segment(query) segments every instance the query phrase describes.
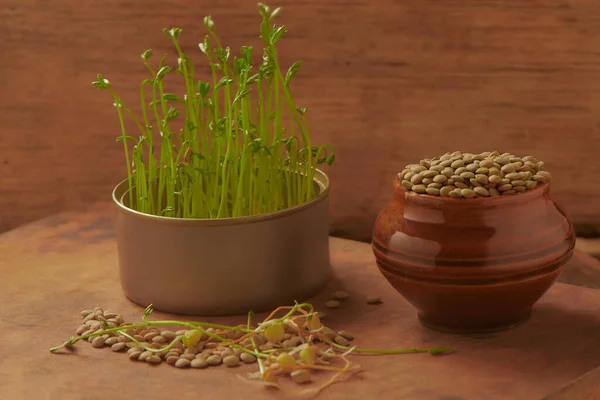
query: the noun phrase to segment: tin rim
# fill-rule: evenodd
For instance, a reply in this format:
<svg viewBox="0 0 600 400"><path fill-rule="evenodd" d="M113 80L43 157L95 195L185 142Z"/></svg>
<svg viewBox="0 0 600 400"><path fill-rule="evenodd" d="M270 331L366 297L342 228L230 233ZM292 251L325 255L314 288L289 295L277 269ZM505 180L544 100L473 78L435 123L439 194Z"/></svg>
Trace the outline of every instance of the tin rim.
<svg viewBox="0 0 600 400"><path fill-rule="evenodd" d="M259 222L281 218L297 213L315 206L328 198L330 189L329 178L323 171L316 169L313 181L319 189L319 193L309 201L283 210L276 211L249 216L207 219L195 218L179 218L154 215L143 213L132 209L123 204L122 199L128 192L128 180L125 179L116 185L112 192L112 200L120 210L134 217L164 223L200 226L225 226Z"/></svg>

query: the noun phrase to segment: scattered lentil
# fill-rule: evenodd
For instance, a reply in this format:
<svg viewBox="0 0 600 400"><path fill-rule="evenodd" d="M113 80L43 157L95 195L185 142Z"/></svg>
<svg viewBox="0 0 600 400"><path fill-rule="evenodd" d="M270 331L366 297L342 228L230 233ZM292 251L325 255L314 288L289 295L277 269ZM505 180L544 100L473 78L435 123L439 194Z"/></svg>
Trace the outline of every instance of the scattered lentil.
<svg viewBox="0 0 600 400"><path fill-rule="evenodd" d="M344 337L340 335L338 335L332 340L336 343L342 346L347 346L349 345L349 341Z"/></svg>
<svg viewBox="0 0 600 400"><path fill-rule="evenodd" d="M350 342L354 337L351 333L343 330L338 332L324 325L320 321L323 315L310 308L310 312L315 312L312 318L305 305L297 305L294 310L297 314L279 319L272 317L265 323L258 324L256 330L240 330L232 327L206 330L219 336L224 339L209 342L199 341L199 330L163 331L153 327L124 328L129 324L122 321L111 320L101 326L97 318L117 315L113 313L104 312L98 307L93 310L84 310L80 313L84 319L93 314L96 319L91 319L77 329L80 333L100 331L88 339L97 349L108 345L113 352L127 352L129 360L137 360L157 365L163 362L176 367L201 369L222 364L229 368L238 367L241 363L250 364L258 362L257 357L241 348L253 350L256 343L262 351L270 351L268 356L263 352L260 367L261 373L287 375L295 382L300 384L311 381L311 369L316 364L331 364L334 359L346 358L330 348L326 352L318 347L320 343L333 341L340 346L348 347ZM340 291L333 294L336 300L331 300L329 305L340 306L340 301L348 298L348 293ZM53 352L62 347L69 347L82 338L71 338L61 346L51 349ZM118 327L124 327L117 332L105 330L109 323L116 326L118 321ZM368 297L368 303L377 304L381 302L380 297ZM140 339L138 344L122 335L124 332ZM185 335L184 342L174 341L178 335ZM268 381L268 377L251 375L251 379L259 378ZM337 374L320 390L337 380ZM163 350L158 352L146 350L150 348ZM419 168L412 168L419 173L423 171ZM347 372L345 367L338 372ZM333 365L328 369L337 370ZM169 342L167 351L165 342ZM144 320L150 325L152 321ZM207 336L203 334L205 341Z"/></svg>
<svg viewBox="0 0 600 400"><path fill-rule="evenodd" d="M156 332L150 332L143 336L145 341L149 341L153 340L153 338L158 336L159 334Z"/></svg>
<svg viewBox="0 0 600 400"><path fill-rule="evenodd" d="M85 309L81 311L80 315L84 318L93 312L94 311L89 309Z"/></svg>
<svg viewBox="0 0 600 400"><path fill-rule="evenodd" d="M273 345L270 343L264 343L266 344L262 344L259 346L257 347L261 350L259 351L273 350Z"/></svg>
<svg viewBox="0 0 600 400"><path fill-rule="evenodd" d="M167 341L167 340L164 336L160 335L156 335L158 336L154 336L151 340L156 343L163 343Z"/></svg>
<svg viewBox="0 0 600 400"><path fill-rule="evenodd" d="M168 365L174 365L179 359L179 357L177 356L172 356L174 355L165 358Z"/></svg>
<svg viewBox="0 0 600 400"><path fill-rule="evenodd" d="M88 320L90 321L85 322L85 326L88 326L86 327L97 329L101 327L101 322L94 319L92 320Z"/></svg>
<svg viewBox="0 0 600 400"><path fill-rule="evenodd" d="M233 355L228 355L222 359L223 364L230 368L239 366L240 360L237 356Z"/></svg>
<svg viewBox="0 0 600 400"><path fill-rule="evenodd" d="M234 354L233 350L228 348L225 349L221 351L221 356L224 357L229 356Z"/></svg>
<svg viewBox="0 0 600 400"><path fill-rule="evenodd" d="M88 325L84 325L86 324L82 325L76 330L76 334L79 335L81 335L89 329Z"/></svg>
<svg viewBox="0 0 600 400"><path fill-rule="evenodd" d="M186 368L190 366L191 362L189 359L184 358L180 358L173 364L178 368Z"/></svg>
<svg viewBox="0 0 600 400"><path fill-rule="evenodd" d="M93 338L89 338L92 339L91 343L93 347L98 348L103 347L105 343L105 339L103 337L99 336Z"/></svg>
<svg viewBox="0 0 600 400"><path fill-rule="evenodd" d="M245 363L250 364L256 362L257 360L255 356L251 354L244 352L242 352L240 356L241 361Z"/></svg>
<svg viewBox="0 0 600 400"><path fill-rule="evenodd" d="M382 301L381 297L375 296L368 296L366 300L368 305L374 305L382 303Z"/></svg>
<svg viewBox="0 0 600 400"><path fill-rule="evenodd" d="M158 364L162 362L162 358L156 355L150 355L152 356L148 356L145 360L147 363L154 364Z"/></svg>
<svg viewBox="0 0 600 400"><path fill-rule="evenodd" d="M267 340L265 336L261 333L254 336L254 342L259 346L267 343Z"/></svg>
<svg viewBox="0 0 600 400"><path fill-rule="evenodd" d="M325 303L325 305L326 307L331 308L336 308L340 306L342 304L339 301L335 300L330 300Z"/></svg>
<svg viewBox="0 0 600 400"><path fill-rule="evenodd" d="M302 384L309 382L310 382L311 378L311 374L309 370L305 369L297 369L299 370L294 370L290 375L291 378L295 383Z"/></svg>
<svg viewBox="0 0 600 400"><path fill-rule="evenodd" d="M337 335L336 331L328 327L324 326L321 331L329 340L334 340L334 339Z"/></svg>
<svg viewBox="0 0 600 400"><path fill-rule="evenodd" d="M114 352L119 352L125 349L126 348L126 344L122 342L117 342L111 346L111 350Z"/></svg>
<svg viewBox="0 0 600 400"><path fill-rule="evenodd" d="M96 315L93 313L89 313L85 318L84 316L83 323L85 323L93 319L95 319Z"/></svg>
<svg viewBox="0 0 600 400"><path fill-rule="evenodd" d="M168 330L166 330L161 332L162 337L166 339L166 341L172 341L177 336L176 333Z"/></svg>
<svg viewBox="0 0 600 400"><path fill-rule="evenodd" d="M208 367L209 364L208 363L205 358L196 358L190 362L190 367L200 369Z"/></svg>
<svg viewBox="0 0 600 400"><path fill-rule="evenodd" d="M222 359L220 356L216 355L212 355L208 357L207 357L206 361L208 364L209 365L214 365L212 366L219 365L222 363Z"/></svg>
<svg viewBox="0 0 600 400"><path fill-rule="evenodd" d="M349 294L347 292L343 291L335 291L333 295L334 299L339 300L344 300L348 298L349 296Z"/></svg>

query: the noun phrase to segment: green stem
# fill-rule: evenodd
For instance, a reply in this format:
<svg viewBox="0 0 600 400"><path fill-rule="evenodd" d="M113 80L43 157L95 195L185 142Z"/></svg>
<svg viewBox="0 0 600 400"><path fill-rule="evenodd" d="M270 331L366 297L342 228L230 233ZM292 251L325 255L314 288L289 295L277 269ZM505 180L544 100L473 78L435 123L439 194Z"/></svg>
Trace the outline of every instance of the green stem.
<svg viewBox="0 0 600 400"><path fill-rule="evenodd" d="M241 148L242 146L241 156L239 153L239 139L236 143L236 152L238 155L240 172L238 177L233 212L231 217L237 217L242 215L245 207L243 194L248 192L248 186L246 186L245 178L247 165L249 162L247 155L248 143L248 132L250 128L249 123L246 105L246 98L241 98L239 107L241 114L242 124L241 129L243 130ZM246 89L246 84L244 78L242 77L239 82L239 86L238 93ZM236 132L241 128L236 125Z"/></svg>
<svg viewBox="0 0 600 400"><path fill-rule="evenodd" d="M127 168L128 183L129 195L129 207L132 208L133 206L133 196L134 198L133 189L132 174L131 165L131 161L129 155L129 151L127 143L127 137L122 113L121 108L123 106L121 101L113 89L109 89L112 95L116 105L121 130Z"/></svg>
<svg viewBox="0 0 600 400"><path fill-rule="evenodd" d="M160 349L156 349L149 347L145 344L139 341L132 336L122 331L118 333L126 337L136 344L141 347L145 350L154 353L161 353L166 352L175 346L177 342L181 341L182 340L184 336L182 335L176 337L170 344L165 347Z"/></svg>
<svg viewBox="0 0 600 400"><path fill-rule="evenodd" d="M166 180L167 207L173 209L175 208L175 193L176 169L173 157L173 149L172 134L167 119L168 110L166 101L164 99L164 89L162 80L159 80L157 85L159 92L159 100L161 107L163 118L160 124L163 135L164 142L163 143L163 148L161 148L161 153L164 153L164 162L163 166L168 166L168 171L171 178Z"/></svg>
<svg viewBox="0 0 600 400"><path fill-rule="evenodd" d="M145 84L152 84L149 80L144 80L141 85L140 90L141 107L145 128L146 137L148 144L148 178L147 182L148 188L148 195L149 211L152 215L156 213L156 206L154 200L154 190L156 183L156 161L154 151L154 142L153 133L150 129L148 115L146 107L145 90Z"/></svg>
<svg viewBox="0 0 600 400"><path fill-rule="evenodd" d="M271 43L270 47L275 66L274 70L276 75L274 78L282 83L284 94L288 102L289 109L293 110L293 114L289 116L297 123L304 143L304 147L308 149L305 181L305 185L306 197L302 200L307 201L311 199L313 194L313 171L314 169L312 157L312 150L310 136L301 124L301 117L296 109L297 108L289 87L286 83L283 75L281 72L276 48Z"/></svg>
<svg viewBox="0 0 600 400"><path fill-rule="evenodd" d="M207 187L207 190L212 190L212 197L209 209L209 215L211 219L218 215L214 212L218 210L218 192L219 188L218 179L218 167L220 160L220 145L221 139L216 131L219 119L219 95L218 90L216 87L218 82L215 64L211 56L212 48L210 38L206 37L206 53L211 69L213 81L213 88L211 94L211 102L213 125L212 137L213 163L215 166L215 176L212 180L212 187Z"/></svg>
<svg viewBox="0 0 600 400"><path fill-rule="evenodd" d="M160 156L158 184L156 209L158 213L161 213L163 205L163 195L165 191L165 184L166 186L165 177L165 155L165 136L163 132L163 128L161 123L162 119L159 113L157 105L157 98L156 93L158 88L156 82L157 81L153 81L152 92L152 108L155 119L156 126L160 134L160 144L161 142Z"/></svg>
<svg viewBox="0 0 600 400"><path fill-rule="evenodd" d="M223 341L227 340L202 329L201 327L205 327L250 333L254 333L254 330L205 322L187 322L166 320L164 321L150 321L146 320L145 322L136 324L127 325L119 327L103 329L89 334L75 337L72 337L61 345L50 349L51 352L54 352L61 348L78 341L114 332L124 333L123 330L140 328L144 327L167 326L185 326L202 331L209 336L223 339Z"/></svg>
<svg viewBox="0 0 600 400"><path fill-rule="evenodd" d="M224 83L225 98L223 99L224 107L224 112L226 115L224 130L226 135L225 154L221 171L221 193L220 202L216 218L228 217L227 206L230 200L228 193L229 185L229 171L231 168L232 147L234 134L232 131L232 111L231 90L230 83ZM222 64L221 66L224 79L229 80L231 76L229 69L227 56L223 56ZM210 30L217 44L218 50L223 50L219 40L214 31Z"/></svg>
<svg viewBox="0 0 600 400"><path fill-rule="evenodd" d="M259 366L259 370L262 376L263 373L264 375L265 367L263 360L262 361L261 357L257 357L257 361ZM252 342L253 349L256 353L260 354L260 350L258 348L254 339L254 337L251 338L251 344Z"/></svg>
<svg viewBox="0 0 600 400"><path fill-rule="evenodd" d="M428 353L434 355L442 354L451 350L451 347L427 348L420 348L412 347L414 348L391 349L364 349L353 347L343 346L328 340L326 342L331 345L337 348L348 351L350 350L354 353L367 354L389 354L387 355L396 354L403 354L424 353Z"/></svg>
<svg viewBox="0 0 600 400"><path fill-rule="evenodd" d="M301 309L306 308L310 311L308 315L310 315L314 314L314 308L312 304L308 303L300 303L302 304L297 304L290 309L283 317L277 319L271 320L273 321L282 322L290 317L294 314L295 314L297 310Z"/></svg>

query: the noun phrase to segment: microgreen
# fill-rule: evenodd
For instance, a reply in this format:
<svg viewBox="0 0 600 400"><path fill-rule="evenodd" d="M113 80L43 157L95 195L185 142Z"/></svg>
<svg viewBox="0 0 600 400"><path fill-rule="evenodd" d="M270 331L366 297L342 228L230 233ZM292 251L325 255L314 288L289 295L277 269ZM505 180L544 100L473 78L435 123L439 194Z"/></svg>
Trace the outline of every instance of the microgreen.
<svg viewBox="0 0 600 400"><path fill-rule="evenodd" d="M143 213L180 218L220 218L248 216L285 209L311 200L316 194L314 179L316 168L321 164L333 165L336 149L329 145L316 146L312 143L306 117L307 109L296 104L291 85L301 66L301 61L293 62L286 71L281 64L277 47L287 31L286 26L275 24L274 19L281 11L259 3L261 63L254 63L254 46L242 46L237 57L229 47L223 45L215 29L215 22L208 15L203 20L207 34L197 46L210 68L210 76L197 77L198 68L181 47L182 28L163 29L163 33L173 46L177 57L176 62L167 64L167 56L152 64L153 51L149 48L140 55L149 75L140 84L141 115L134 114L116 93L111 82L99 74L93 85L99 89L108 91L117 110L126 162L128 187L127 206ZM185 87L184 93L166 89L174 73ZM125 117L131 117L141 132L137 137L126 132Z"/></svg>

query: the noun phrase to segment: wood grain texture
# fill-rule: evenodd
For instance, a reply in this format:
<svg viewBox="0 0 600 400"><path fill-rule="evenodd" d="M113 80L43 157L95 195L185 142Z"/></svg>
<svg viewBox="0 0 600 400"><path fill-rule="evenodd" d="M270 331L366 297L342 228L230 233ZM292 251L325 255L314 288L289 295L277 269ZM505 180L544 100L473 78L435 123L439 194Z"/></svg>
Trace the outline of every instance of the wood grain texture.
<svg viewBox="0 0 600 400"><path fill-rule="evenodd" d="M558 391L544 398L543 400L596 400L600 395L600 367L599 367L574 380L575 381L570 382Z"/></svg>
<svg viewBox="0 0 600 400"><path fill-rule="evenodd" d="M0 329L4 334L0 354L1 399L98 400L105 398L108 389L111 399L150 398L196 399L200 393L207 399L243 398L252 399L282 399L276 393L246 386L236 378L235 374L253 371L255 366L246 366L238 369L178 370L163 364L156 367L129 361L125 355L94 349L86 342L77 343L75 353L52 354L47 351L73 334L80 322L79 309L98 306L122 313L128 321L138 320L143 310L125 299L119 286L114 234L114 213L111 207L98 206L79 212L63 213L12 231L0 236L0 282L4 283L0 296ZM332 328L353 331L357 346L385 348L450 345L455 353L439 357L425 355L377 356L352 356L364 369L360 374L325 391L318 399L476 400L490 399L535 400L552 393L571 381L600 365L600 349L597 344L597 333L600 328L600 291L557 283L536 306L532 319L523 326L495 335L479 337L445 335L425 329L417 321L413 308L397 294L378 272L370 245L332 238L331 245L335 278L327 289L311 301L319 311L334 290L344 289L351 294L339 309L327 311L326 321ZM365 296L380 295L384 302L377 306L365 305ZM213 319L221 323L244 323L245 316ZM159 319L173 316L157 313Z"/></svg>
<svg viewBox="0 0 600 400"><path fill-rule="evenodd" d="M378 0L298 1L285 0L271 3L285 6L280 19L290 29L280 48L285 66L298 59L304 62L294 89L299 103L308 107L313 139L338 146L338 162L332 170L332 233L368 241L376 214L390 198L392 177L406 164L451 150L482 151L491 149L538 156L554 175L556 200L565 205L576 222L600 224L600 186L592 184L600 168L600 132L600 10L595 0L567 1L488 0L408 1ZM98 199L109 199L111 187L125 175L121 145L114 140L118 133L117 117L109 99L89 85L99 71L110 79L128 104L138 104L138 85L145 75L139 54L151 46L157 55L171 50L160 29L176 25L183 27L185 49L194 52L204 33L201 24L202 16L211 13L224 40L236 50L242 44L257 44L258 18L254 1L156 1L0 0L0 88L0 231L57 211Z"/></svg>
<svg viewBox="0 0 600 400"><path fill-rule="evenodd" d="M543 400L597 400L600 396L600 367L589 372L569 383L558 391L544 398Z"/></svg>

